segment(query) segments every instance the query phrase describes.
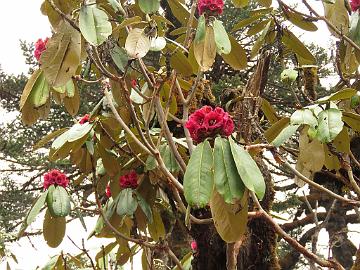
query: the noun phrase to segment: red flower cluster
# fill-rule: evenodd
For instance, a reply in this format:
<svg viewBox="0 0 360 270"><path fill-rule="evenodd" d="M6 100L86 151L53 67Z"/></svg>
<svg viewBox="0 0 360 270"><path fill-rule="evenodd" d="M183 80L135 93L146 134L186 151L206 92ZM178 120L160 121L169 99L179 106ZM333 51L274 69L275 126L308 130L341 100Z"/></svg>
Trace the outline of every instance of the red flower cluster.
<svg viewBox="0 0 360 270"><path fill-rule="evenodd" d="M124 188L129 188L136 189L138 185L137 180L137 175L135 171L133 169L131 172L127 174L120 177L119 180L120 187L126 189Z"/></svg>
<svg viewBox="0 0 360 270"><path fill-rule="evenodd" d="M359 10L360 6L360 0L351 0L350 3L351 8L353 12L357 12L355 11Z"/></svg>
<svg viewBox="0 0 360 270"><path fill-rule="evenodd" d="M222 136L227 137L231 135L234 129L234 123L229 114L219 107L213 109L209 106L205 106L191 114L188 121L186 122L185 126L189 131L192 138L197 144L201 142L208 137L212 138L219 134Z"/></svg>
<svg viewBox="0 0 360 270"><path fill-rule="evenodd" d="M223 0L199 0L198 5L198 10L200 15L204 14L203 13L208 11L210 15L218 15L222 14L223 10L224 4Z"/></svg>
<svg viewBox="0 0 360 270"><path fill-rule="evenodd" d="M109 198L111 197L111 192L110 187L108 184L106 187L106 192L105 193L108 199Z"/></svg>
<svg viewBox="0 0 360 270"><path fill-rule="evenodd" d="M90 115L88 114L86 114L80 119L79 124L81 124L81 125L86 123L89 122L90 118Z"/></svg>
<svg viewBox="0 0 360 270"><path fill-rule="evenodd" d="M47 38L43 41L42 39L38 39L36 43L35 42L35 46L34 55L38 62L40 59L41 55L46 49L46 45L49 39L50 38Z"/></svg>
<svg viewBox="0 0 360 270"><path fill-rule="evenodd" d="M55 169L43 175L45 176L44 177L44 181L43 186L45 190L47 189L52 185L61 186L65 188L68 186L69 182L68 177L67 179L66 175Z"/></svg>

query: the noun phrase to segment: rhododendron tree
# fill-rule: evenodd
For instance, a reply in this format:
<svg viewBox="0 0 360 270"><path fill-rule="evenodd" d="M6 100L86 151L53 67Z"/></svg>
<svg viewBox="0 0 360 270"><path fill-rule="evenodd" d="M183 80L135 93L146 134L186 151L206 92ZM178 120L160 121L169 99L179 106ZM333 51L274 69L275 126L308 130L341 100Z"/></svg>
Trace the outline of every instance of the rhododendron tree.
<svg viewBox="0 0 360 270"><path fill-rule="evenodd" d="M360 131L358 66L360 47L358 1L349 1L353 12L349 18L350 8L345 1L323 1L324 15L307 0L298 1L302 8L289 5L288 1L266 1L212 0L184 1L180 0L96 1L45 0L41 7L42 13L47 16L53 30L53 37L35 44L35 57L41 63L28 80L20 100L22 122L29 126L48 116L54 103L65 108L75 123L46 135L34 148L48 147L48 161L64 165L70 172L53 170L44 175L43 190L24 219L18 237L24 236L37 215L44 209L43 236L49 247L58 247L63 240L69 216L79 219L86 228L83 216L90 212L98 220L89 237L113 239L105 246L100 246L97 254L93 259L84 246L80 253L88 256L85 260L78 260L77 254L62 252L51 259L45 269L67 269L67 263L74 263L81 269L114 269L125 264L141 250L142 269L291 269L302 254L310 268L350 269L357 249L352 248L349 256L339 246L352 244L347 235L347 221L332 227L333 220L351 218L346 213L360 206L359 157L353 137ZM336 41L336 65L339 77L331 95L319 95L319 61L302 41L298 31L318 31L318 21L324 21ZM304 191L298 198L303 203L292 217L293 222L285 222L285 210L276 215L274 178L284 175L291 184L277 188ZM293 98L290 111L277 112L282 98L274 100L264 92L273 69L284 69L276 80L286 89L287 98ZM92 103L88 114L81 116L78 111L84 95L90 94L82 85L92 85L102 98ZM330 236L329 245L333 255L319 254L316 235L325 227ZM309 239L297 239L292 232L314 220L316 226L308 233L313 236L311 250L306 245ZM216 98L213 94L214 76L221 82L221 70L227 73ZM237 22L231 26L226 13L244 11L244 18L232 16ZM181 249L172 241L177 238L182 238ZM328 211L317 213L318 206L324 207ZM332 236L341 234L335 245ZM75 198L80 189L84 199ZM277 252L278 244L282 246L284 252ZM242 79L230 82L233 77Z"/></svg>

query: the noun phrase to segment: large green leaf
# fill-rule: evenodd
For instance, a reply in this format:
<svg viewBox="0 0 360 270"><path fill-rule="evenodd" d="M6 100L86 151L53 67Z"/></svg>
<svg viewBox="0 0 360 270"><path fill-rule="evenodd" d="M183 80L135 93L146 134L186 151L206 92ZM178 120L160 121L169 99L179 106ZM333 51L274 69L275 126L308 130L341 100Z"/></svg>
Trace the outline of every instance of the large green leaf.
<svg viewBox="0 0 360 270"><path fill-rule="evenodd" d="M57 139L53 141L51 148L56 149L58 149L62 147L65 143L70 142L74 142L83 138L88 135L88 134L91 130L93 128L93 124L87 123L83 123L85 124L76 124L70 128L70 129L60 135Z"/></svg>
<svg viewBox="0 0 360 270"><path fill-rule="evenodd" d="M328 143L334 140L338 134L342 131L344 123L343 124L342 118L342 114L340 110L333 108L331 108L321 112L318 116L318 120L319 124L317 128L316 138L320 141L326 143Z"/></svg>
<svg viewBox="0 0 360 270"><path fill-rule="evenodd" d="M194 72L193 73L193 68L189 60L184 53L180 50L176 50L176 52L171 56L170 61L170 66L176 70L178 72L185 76L191 76Z"/></svg>
<svg viewBox="0 0 360 270"><path fill-rule="evenodd" d="M318 122L312 111L308 109L300 109L302 110L298 110L293 113L290 119L290 123L293 125L299 125L304 124L314 127L318 125Z"/></svg>
<svg viewBox="0 0 360 270"><path fill-rule="evenodd" d="M215 138L214 155L214 177L215 187L219 194L223 196L225 203L231 203L242 198L245 189L241 179L238 173L236 165L233 159L232 152L231 154L230 144L228 140L220 137Z"/></svg>
<svg viewBox="0 0 360 270"><path fill-rule="evenodd" d="M182 1L176 0L169 0L167 1L170 7L173 14L180 23L184 26L188 25L187 24L187 22L190 16L190 13L186 6L184 5ZM195 19L193 24L193 28L195 23L196 25L196 19Z"/></svg>
<svg viewBox="0 0 360 270"><path fill-rule="evenodd" d="M40 213L41 209L44 205L47 197L48 191L47 189L46 191L42 193L40 197L36 199L31 208L27 214L21 226L20 230L18 234L18 237L21 237L25 231L28 226L35 220L36 216Z"/></svg>
<svg viewBox="0 0 360 270"><path fill-rule="evenodd" d="M63 239L65 235L66 227L66 221L65 217L54 217L51 215L49 210L47 210L45 214L45 216L43 224L43 236L49 247L55 248L59 246Z"/></svg>
<svg viewBox="0 0 360 270"><path fill-rule="evenodd" d="M97 46L101 44L105 41L112 32L112 27L107 14L103 10L99 9L96 5L85 5L80 9L79 22L79 26L82 34L87 41L91 44Z"/></svg>
<svg viewBox="0 0 360 270"><path fill-rule="evenodd" d="M208 141L204 141L196 146L191 156L184 175L184 193L186 200L191 207L203 207L207 205L210 199L213 188L213 155L212 150Z"/></svg>
<svg viewBox="0 0 360 270"><path fill-rule="evenodd" d="M360 16L359 12L353 12L351 16L350 25L349 36L355 43L359 45L360 43Z"/></svg>
<svg viewBox="0 0 360 270"><path fill-rule="evenodd" d="M119 198L117 204L116 211L119 216L125 216L125 215L129 216L133 216L133 215L136 210L138 206L138 202L135 196L133 189L129 188L128 188L121 190L122 191L118 194Z"/></svg>
<svg viewBox="0 0 360 270"><path fill-rule="evenodd" d="M243 196L240 203L232 205L225 202L220 194L216 191L214 191L211 198L210 203L211 212L215 227L217 231L223 240L228 243L232 243L240 240L246 231L247 224L248 220L247 218L248 214L248 196L247 191Z"/></svg>
<svg viewBox="0 0 360 270"><path fill-rule="evenodd" d="M290 22L299 27L307 31L317 31L318 29L316 25L307 18L306 18L302 15L299 13L291 11L287 9L283 9L283 12L285 16Z"/></svg>
<svg viewBox="0 0 360 270"><path fill-rule="evenodd" d="M322 1L322 2L324 6L324 14L327 19L343 34L345 35L348 33L349 29L349 18L347 9L345 5L345 1L343 0L333 0L331 1ZM328 27L329 31L336 36L340 36L330 27Z"/></svg>
<svg viewBox="0 0 360 270"><path fill-rule="evenodd" d="M133 28L129 33L126 39L125 45L125 49L127 52L129 57L132 58L141 58L145 56L148 52L151 46L151 43L149 37L145 35L144 30L144 29L137 28Z"/></svg>
<svg viewBox="0 0 360 270"><path fill-rule="evenodd" d="M252 58L256 57L257 54L264 44L266 39L265 39L269 31L272 24L272 21L269 21L266 25L262 32L261 31L261 35L258 37L253 46L250 53L250 57Z"/></svg>
<svg viewBox="0 0 360 270"><path fill-rule="evenodd" d="M77 69L80 64L81 54L81 34L77 31L64 20L59 26L59 31L53 35L53 36L48 42L45 50L42 54L40 60L42 64L41 67L49 84L54 87L60 87L66 84L75 74Z"/></svg>
<svg viewBox="0 0 360 270"><path fill-rule="evenodd" d="M264 179L261 172L256 163L248 152L230 138L229 140L232 154L239 174L243 182L248 189L255 192L260 199L262 199L265 193L265 188L266 188Z"/></svg>
<svg viewBox="0 0 360 270"><path fill-rule="evenodd" d="M216 19L214 20L213 26L217 51L220 54L229 54L231 51L231 43L229 39L228 35L224 27L222 22Z"/></svg>
<svg viewBox="0 0 360 270"><path fill-rule="evenodd" d="M160 7L160 0L139 0L139 6L140 8L145 14L154 13L158 11Z"/></svg>
<svg viewBox="0 0 360 270"><path fill-rule="evenodd" d="M316 101L318 103L325 103L329 101L335 101L340 100L349 99L358 92L356 91L358 90L351 88L346 88L337 92L325 97L321 98Z"/></svg>
<svg viewBox="0 0 360 270"><path fill-rule="evenodd" d="M71 211L69 194L68 193L62 186L57 186L56 188L54 185L50 186L48 190L47 201L48 208L50 212L53 217L63 217L67 216L70 212Z"/></svg>

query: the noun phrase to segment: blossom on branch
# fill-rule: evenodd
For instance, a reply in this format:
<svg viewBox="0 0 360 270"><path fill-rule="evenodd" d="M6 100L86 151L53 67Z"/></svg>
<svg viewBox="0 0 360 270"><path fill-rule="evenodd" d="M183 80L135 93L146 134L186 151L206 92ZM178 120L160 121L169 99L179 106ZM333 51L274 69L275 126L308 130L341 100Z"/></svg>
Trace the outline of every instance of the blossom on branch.
<svg viewBox="0 0 360 270"><path fill-rule="evenodd" d="M186 122L185 126L189 131L192 138L197 144L203 141L207 138L214 138L217 134L223 137L227 137L231 135L234 129L234 123L229 114L219 107L213 109L209 106L203 106L202 108L196 111L190 116L188 121Z"/></svg>
<svg viewBox="0 0 360 270"><path fill-rule="evenodd" d="M44 181L43 186L45 190L49 188L52 185L61 186L65 188L68 186L69 182L68 177L67 179L66 175L55 169L43 175L45 176L44 177Z"/></svg>
<svg viewBox="0 0 360 270"><path fill-rule="evenodd" d="M120 177L119 180L120 187L126 189L124 188L129 188L136 189L138 185L137 179L137 175L135 171L133 169L131 172Z"/></svg>
<svg viewBox="0 0 360 270"><path fill-rule="evenodd" d="M109 184L108 186L107 184L105 193L107 198L110 198L111 196L111 192Z"/></svg>
<svg viewBox="0 0 360 270"><path fill-rule="evenodd" d="M201 15L205 12L210 14L208 15L218 15L222 14L223 10L224 4L223 0L199 0L198 5L199 16L200 15Z"/></svg>
<svg viewBox="0 0 360 270"><path fill-rule="evenodd" d="M41 54L46 50L46 45L49 39L50 38L46 38L45 40L40 39L39 38L35 44L35 46L34 55L38 62L39 61L40 61Z"/></svg>

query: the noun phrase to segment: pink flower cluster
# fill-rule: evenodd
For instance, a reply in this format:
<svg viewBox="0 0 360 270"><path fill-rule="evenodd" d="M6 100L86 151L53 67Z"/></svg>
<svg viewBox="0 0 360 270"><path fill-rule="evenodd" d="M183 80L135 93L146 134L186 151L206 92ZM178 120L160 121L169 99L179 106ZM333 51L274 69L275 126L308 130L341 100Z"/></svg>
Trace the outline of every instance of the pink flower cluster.
<svg viewBox="0 0 360 270"><path fill-rule="evenodd" d="M88 114L86 114L80 119L79 124L81 124L81 125L86 123L89 122L90 118L90 115Z"/></svg>
<svg viewBox="0 0 360 270"><path fill-rule="evenodd" d="M120 187L125 189L126 188L130 188L135 189L138 187L137 176L136 172L133 169L131 172L120 177L119 180Z"/></svg>
<svg viewBox="0 0 360 270"><path fill-rule="evenodd" d="M192 138L196 143L200 143L207 138L213 138L218 134L224 137L228 137L233 133L234 127L234 123L229 114L219 107L213 109L209 106L203 106L202 108L196 111L190 115L189 119L186 123L185 126L189 131Z"/></svg>
<svg viewBox="0 0 360 270"><path fill-rule="evenodd" d="M199 0L198 5L198 10L200 15L201 15L205 12L209 12L210 15L218 15L222 14L223 10L224 4L223 0Z"/></svg>
<svg viewBox="0 0 360 270"><path fill-rule="evenodd" d="M109 184L108 186L107 184L105 193L108 199L109 198L111 197L111 192Z"/></svg>
<svg viewBox="0 0 360 270"><path fill-rule="evenodd" d="M52 185L61 186L65 188L68 186L69 182L68 177L67 179L66 175L55 169L43 175L45 176L44 177L44 181L43 186L45 190L49 188Z"/></svg>
<svg viewBox="0 0 360 270"><path fill-rule="evenodd" d="M351 8L353 12L357 12L355 11L359 10L360 6L360 0L351 0L350 3Z"/></svg>
<svg viewBox="0 0 360 270"><path fill-rule="evenodd" d="M34 55L38 62L39 61L40 61L41 54L46 50L46 45L49 39L50 38L46 38L45 40L40 39L39 38L35 44L35 46Z"/></svg>

